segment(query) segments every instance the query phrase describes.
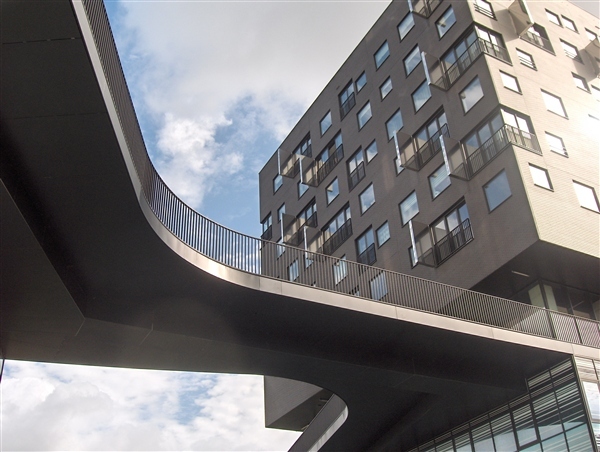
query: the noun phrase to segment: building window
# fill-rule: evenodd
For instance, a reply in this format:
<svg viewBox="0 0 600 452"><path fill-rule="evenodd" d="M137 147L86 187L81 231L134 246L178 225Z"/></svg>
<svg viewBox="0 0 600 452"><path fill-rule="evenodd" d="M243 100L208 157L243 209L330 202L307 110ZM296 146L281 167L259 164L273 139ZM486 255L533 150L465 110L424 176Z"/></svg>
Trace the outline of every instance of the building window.
<svg viewBox="0 0 600 452"><path fill-rule="evenodd" d="M456 22L456 18L452 7L449 7L438 20L436 23L436 25L439 37L442 38L447 32Z"/></svg>
<svg viewBox="0 0 600 452"><path fill-rule="evenodd" d="M374 56L375 60L375 64L377 69L381 67L381 66L386 60L389 56L390 55L389 50L388 42L386 40L382 45L377 51Z"/></svg>
<svg viewBox="0 0 600 452"><path fill-rule="evenodd" d="M299 225L302 226L316 227L317 225L316 206L316 202L314 197L305 208L299 213L297 217L299 221Z"/></svg>
<svg viewBox="0 0 600 452"><path fill-rule="evenodd" d="M600 101L600 88L597 87L593 85L591 85L591 90L594 97L597 101Z"/></svg>
<svg viewBox="0 0 600 452"><path fill-rule="evenodd" d="M299 264L298 259L296 259L289 265L288 269L288 273L289 281L295 281L298 279L299 273Z"/></svg>
<svg viewBox="0 0 600 452"><path fill-rule="evenodd" d="M377 154L378 153L376 141L374 140L365 150L366 155L367 163L371 161Z"/></svg>
<svg viewBox="0 0 600 452"><path fill-rule="evenodd" d="M558 97L547 92L542 90L542 96L544 100L545 105L548 111L552 112L561 116L567 118L567 115L562 103L562 100Z"/></svg>
<svg viewBox="0 0 600 452"><path fill-rule="evenodd" d="M504 87L509 89L518 93L521 93L517 78L511 75L504 72L500 71L500 73L503 84Z"/></svg>
<svg viewBox="0 0 600 452"><path fill-rule="evenodd" d="M401 216L402 224L405 225L414 217L419 213L419 210L416 193L414 190L413 192L404 199L400 204L400 212Z"/></svg>
<svg viewBox="0 0 600 452"><path fill-rule="evenodd" d="M403 62L405 70L407 76L412 73L412 72L418 65L421 61L421 56L420 51L418 46L415 46L404 59Z"/></svg>
<svg viewBox="0 0 600 452"><path fill-rule="evenodd" d="M574 181L573 182L573 186L581 207L598 212L600 212L598 201L596 194L593 188Z"/></svg>
<svg viewBox="0 0 600 452"><path fill-rule="evenodd" d="M274 193L278 191L281 187L283 184L283 176L282 178L281 174L277 174L273 180L273 191Z"/></svg>
<svg viewBox="0 0 600 452"><path fill-rule="evenodd" d="M375 199L374 188L373 184L370 184L359 196L361 210L361 214L363 214L375 203Z"/></svg>
<svg viewBox="0 0 600 452"><path fill-rule="evenodd" d="M262 227L262 233L261 238L265 240L270 240L272 237L272 216L270 212L261 223Z"/></svg>
<svg viewBox="0 0 600 452"><path fill-rule="evenodd" d="M589 93L590 91L589 87L586 80L582 77L574 73L572 73L572 75L575 86Z"/></svg>
<svg viewBox="0 0 600 452"><path fill-rule="evenodd" d="M562 26L560 19L558 15L548 10L546 10L546 14L549 21L559 26Z"/></svg>
<svg viewBox="0 0 600 452"><path fill-rule="evenodd" d="M543 188L550 190L552 190L552 186L550 180L547 170L530 164L529 165L530 170L534 184Z"/></svg>
<svg viewBox="0 0 600 452"><path fill-rule="evenodd" d="M469 243L473 238L469 215L466 203L462 200L458 205L454 206L415 239L419 261L437 266L457 252L465 245ZM435 243L432 245L432 235Z"/></svg>
<svg viewBox="0 0 600 452"><path fill-rule="evenodd" d="M414 20L412 13L409 13L400 23L397 28L398 28L398 31L400 39L402 41L414 26L415 25Z"/></svg>
<svg viewBox="0 0 600 452"><path fill-rule="evenodd" d="M518 49L516 49L516 52L520 62L522 64L533 69L536 69L536 66L532 56L529 54Z"/></svg>
<svg viewBox="0 0 600 452"><path fill-rule="evenodd" d="M382 101L391 91L392 89L392 82L390 77L388 77L385 81L380 87L380 92Z"/></svg>
<svg viewBox="0 0 600 452"><path fill-rule="evenodd" d="M417 149L420 149L427 144L428 141L435 138L439 138L441 134L447 133L447 119L444 111L442 110L435 115L431 120L418 130L414 136Z"/></svg>
<svg viewBox="0 0 600 452"><path fill-rule="evenodd" d="M483 187L488 206L490 212L494 210L511 196L511 192L505 170L503 170L486 184Z"/></svg>
<svg viewBox="0 0 600 452"><path fill-rule="evenodd" d="M360 92L362 88L366 85L367 81L366 75L364 71L358 78L356 81L356 86L357 92Z"/></svg>
<svg viewBox="0 0 600 452"><path fill-rule="evenodd" d="M359 149L347 162L348 169L349 185L350 191L365 177L366 173L365 169L364 156L362 149Z"/></svg>
<svg viewBox="0 0 600 452"><path fill-rule="evenodd" d="M372 228L370 228L364 233L356 240L357 260L360 263L367 265L372 265L376 260L375 245L374 240L374 236Z"/></svg>
<svg viewBox="0 0 600 452"><path fill-rule="evenodd" d="M386 128L387 132L388 140L392 140L394 137L397 131L401 130L403 126L403 122L401 112L400 110L397 110L390 118L386 123Z"/></svg>
<svg viewBox="0 0 600 452"><path fill-rule="evenodd" d="M298 198L300 198L305 194L309 187L309 186L299 181L298 182Z"/></svg>
<svg viewBox="0 0 600 452"><path fill-rule="evenodd" d="M285 214L285 203L281 205L277 212L277 214L278 222L281 222L284 214Z"/></svg>
<svg viewBox="0 0 600 452"><path fill-rule="evenodd" d="M282 243L282 238L281 238L275 243L277 243L276 248L277 258L278 258L285 252L286 248Z"/></svg>
<svg viewBox="0 0 600 452"><path fill-rule="evenodd" d="M371 106L370 107L370 102L366 102L368 103L361 109L357 115L358 122L359 128L360 129L371 119L372 115Z"/></svg>
<svg viewBox="0 0 600 452"><path fill-rule="evenodd" d="M481 13L491 18L495 19L495 16L491 3L485 0L475 0L474 5L476 11Z"/></svg>
<svg viewBox="0 0 600 452"><path fill-rule="evenodd" d="M371 298L375 300L382 300L386 296L388 292L386 280L385 273L382 272L370 281Z"/></svg>
<svg viewBox="0 0 600 452"><path fill-rule="evenodd" d="M566 28L575 32L578 32L575 23L570 19L564 16L562 16L563 21L565 28Z"/></svg>
<svg viewBox="0 0 600 452"><path fill-rule="evenodd" d="M351 218L351 214L349 206L346 206L322 229L324 242L323 247L323 254L330 254L342 245L348 237L352 236Z"/></svg>
<svg viewBox="0 0 600 452"><path fill-rule="evenodd" d="M347 266L346 255L343 255L333 266L334 281L335 285L339 284L346 277L348 273Z"/></svg>
<svg viewBox="0 0 600 452"><path fill-rule="evenodd" d="M378 247L380 247L390 239L390 235L389 226L388 222L386 221L383 225L378 228L376 232L377 238Z"/></svg>
<svg viewBox="0 0 600 452"><path fill-rule="evenodd" d="M429 85L425 80L417 89L417 90L412 93L413 104L416 112L431 98L431 94L430 90Z"/></svg>
<svg viewBox="0 0 600 452"><path fill-rule="evenodd" d="M435 171L429 177L429 184L431 189L432 195L434 199L438 196L447 188L451 185L450 178L445 164L443 164Z"/></svg>
<svg viewBox="0 0 600 452"><path fill-rule="evenodd" d="M462 104L464 112L467 113L479 100L483 98L484 94L480 82L478 75L466 86L464 90L460 92L460 97Z"/></svg>
<svg viewBox="0 0 600 452"><path fill-rule="evenodd" d="M331 127L332 123L331 112L329 111L323 118L320 122L320 126L321 136L323 136L327 130Z"/></svg>
<svg viewBox="0 0 600 452"><path fill-rule="evenodd" d="M339 195L339 189L338 178L335 178L326 188L326 192L327 204L329 205Z"/></svg>
<svg viewBox="0 0 600 452"><path fill-rule="evenodd" d="M310 157L312 156L312 150L310 134L307 134L307 135L296 148L293 152L294 154L307 156Z"/></svg>
<svg viewBox="0 0 600 452"><path fill-rule="evenodd" d="M346 87L342 91L339 95L340 115L342 120L346 116L356 103L354 91L354 85L351 80Z"/></svg>
<svg viewBox="0 0 600 452"><path fill-rule="evenodd" d="M554 135L547 132L545 132L545 137L551 151L562 155L567 156L567 151L563 141L560 137Z"/></svg>
<svg viewBox="0 0 600 452"><path fill-rule="evenodd" d="M581 62L581 59L579 55L578 51L576 47L562 40L561 41L561 45L566 55L570 58Z"/></svg>
<svg viewBox="0 0 600 452"><path fill-rule="evenodd" d="M592 31L586 28L585 30L587 36L590 41L594 41L598 39L598 35Z"/></svg>

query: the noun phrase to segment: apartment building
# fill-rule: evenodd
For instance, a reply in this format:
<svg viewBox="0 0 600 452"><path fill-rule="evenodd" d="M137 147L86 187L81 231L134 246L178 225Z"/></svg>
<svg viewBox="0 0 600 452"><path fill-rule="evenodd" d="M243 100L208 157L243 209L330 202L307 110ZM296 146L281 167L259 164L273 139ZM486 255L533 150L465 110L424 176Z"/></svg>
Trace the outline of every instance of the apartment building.
<svg viewBox="0 0 600 452"><path fill-rule="evenodd" d="M589 319L600 320L600 209L598 200L600 153L600 51L598 19L570 2L432 1L393 1L260 171L260 214L264 239L423 278L466 288ZM535 425L536 440L520 440L516 412L509 403L504 412L515 433L515 444L504 449L496 444L496 450L579 450L566 432L553 446L540 423ZM590 366L574 360L567 367L580 369L574 384L587 391L587 408L596 437L600 438L597 376L582 380ZM274 398L295 390L295 385L266 378L268 415ZM450 432L449 437L418 450L461 450L460 433ZM279 399L278 412L288 414L301 404L296 400L283 410ZM301 264L289 277L304 284ZM349 289L356 294L376 291L374 285ZM332 267L334 282L342 284L344 273ZM477 444L472 428L463 426L472 445ZM554 373L549 371L546 381L551 387ZM485 432L496 417L490 415Z"/></svg>

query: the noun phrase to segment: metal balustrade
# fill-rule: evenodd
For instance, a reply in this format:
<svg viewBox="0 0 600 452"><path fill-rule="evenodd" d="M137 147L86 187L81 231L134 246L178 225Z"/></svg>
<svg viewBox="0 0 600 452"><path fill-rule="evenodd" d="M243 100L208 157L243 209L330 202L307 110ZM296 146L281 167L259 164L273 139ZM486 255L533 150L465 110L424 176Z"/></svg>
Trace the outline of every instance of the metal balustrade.
<svg viewBox="0 0 600 452"><path fill-rule="evenodd" d="M344 118L356 104L356 98L354 93L351 93L347 99L340 105L340 115L341 119L345 119Z"/></svg>
<svg viewBox="0 0 600 452"><path fill-rule="evenodd" d="M543 37L538 34L528 30L524 34L520 36L521 39L526 41L553 54L554 54L553 48L549 40Z"/></svg>
<svg viewBox="0 0 600 452"><path fill-rule="evenodd" d="M430 17L434 10L438 7L442 0L408 0L410 10L417 14L418 14L426 18Z"/></svg>
<svg viewBox="0 0 600 452"><path fill-rule="evenodd" d="M501 298L352 262L345 262L346 276L336 285L334 278L334 265L339 267L339 258L271 242L236 232L209 219L194 210L177 197L164 182L152 164L147 153L112 36L102 30L110 30L103 3L92 0L83 0L112 99L141 187L142 195L156 217L175 237L195 251L219 263L248 273L288 281L288 268L296 261L304 265L298 265L298 276L293 283L346 294L360 294L361 298L372 299L377 298L380 302L533 335L600 348L600 324L596 321L580 318Z"/></svg>
<svg viewBox="0 0 600 452"><path fill-rule="evenodd" d="M418 171L436 155L441 151L442 147L439 139L443 136L449 137L449 130L447 124L444 124L435 134L420 147L418 149L403 165L404 167Z"/></svg>
<svg viewBox="0 0 600 452"><path fill-rule="evenodd" d="M364 161L361 161L354 170L350 173L349 178L349 189L352 190L366 175L366 171Z"/></svg>
<svg viewBox="0 0 600 452"><path fill-rule="evenodd" d="M322 248L322 252L327 255L331 254L341 246L352 234L352 226L351 219L348 219L342 226L338 228L336 232L331 235L324 243Z"/></svg>

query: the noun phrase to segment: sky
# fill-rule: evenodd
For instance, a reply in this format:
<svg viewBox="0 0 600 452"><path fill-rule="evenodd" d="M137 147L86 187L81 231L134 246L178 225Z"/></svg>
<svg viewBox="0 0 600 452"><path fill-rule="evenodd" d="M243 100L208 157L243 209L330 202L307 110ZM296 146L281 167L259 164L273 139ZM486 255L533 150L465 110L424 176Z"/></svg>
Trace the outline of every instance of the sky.
<svg viewBox="0 0 600 452"><path fill-rule="evenodd" d="M346 1L325 0L273 1L203 1L105 0L120 56L149 153L164 181L188 204L210 218L233 229L255 236L260 234L258 206L258 171L384 10L390 0ZM0 450L208 450L287 450L300 434L264 428L263 376L167 372L7 361L0 386Z"/></svg>

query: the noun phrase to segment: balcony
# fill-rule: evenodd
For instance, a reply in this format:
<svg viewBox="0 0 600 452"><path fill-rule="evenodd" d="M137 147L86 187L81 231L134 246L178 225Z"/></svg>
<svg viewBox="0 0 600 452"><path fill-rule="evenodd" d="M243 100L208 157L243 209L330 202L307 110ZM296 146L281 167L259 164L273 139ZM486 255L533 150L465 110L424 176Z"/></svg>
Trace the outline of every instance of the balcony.
<svg viewBox="0 0 600 452"><path fill-rule="evenodd" d="M434 10L438 7L442 0L408 0L409 6L409 10L421 16L426 18L430 17Z"/></svg>
<svg viewBox="0 0 600 452"><path fill-rule="evenodd" d="M356 103L355 94L351 93L349 97L340 105L340 116L342 120L350 111L355 105Z"/></svg>
<svg viewBox="0 0 600 452"><path fill-rule="evenodd" d="M357 262L362 263L360 264L370 265L374 264L376 261L376 257L375 244L373 243L357 256Z"/></svg>
<svg viewBox="0 0 600 452"><path fill-rule="evenodd" d="M261 238L261 239L266 240L271 240L272 236L272 225L271 225L262 233Z"/></svg>
<svg viewBox="0 0 600 452"><path fill-rule="evenodd" d="M481 38L477 38L467 49L465 52L458 57L457 61L453 64L443 73L441 77L432 83L434 85L447 91L458 79L475 61L481 54L486 54L510 64L510 58L507 49L492 43Z"/></svg>
<svg viewBox="0 0 600 452"><path fill-rule="evenodd" d="M349 178L349 189L351 190L365 177L366 173L364 161L363 161L350 173Z"/></svg>
<svg viewBox="0 0 600 452"><path fill-rule="evenodd" d="M532 134L509 125L504 125L489 139L467 157L466 161L451 172L452 175L462 179L469 180L505 149L512 144L523 148L538 155L542 155L540 147L536 136Z"/></svg>
<svg viewBox="0 0 600 452"><path fill-rule="evenodd" d="M284 237L283 241L287 244L293 246L299 246L303 242L304 238L304 226L308 227L317 228L317 214L315 211L310 217L305 220L302 218L297 218L289 227L288 225L287 231L284 231ZM293 230L296 231L289 235L289 230Z"/></svg>
<svg viewBox="0 0 600 452"><path fill-rule="evenodd" d="M539 34L528 29L524 34L520 36L521 39L526 41L555 55L555 53L551 44L549 40L543 37Z"/></svg>
<svg viewBox="0 0 600 452"><path fill-rule="evenodd" d="M344 157L343 146L344 145L340 145L335 151L325 162L317 161L313 164L312 171L312 177L307 180L306 184L313 186L318 186Z"/></svg>
<svg viewBox="0 0 600 452"><path fill-rule="evenodd" d="M418 171L437 154L441 151L442 147L439 139L443 136L449 137L449 132L447 124L444 124L441 128L410 157L404 162L401 164L406 168Z"/></svg>
<svg viewBox="0 0 600 452"><path fill-rule="evenodd" d="M330 255L342 245L352 234L352 228L351 219L348 219L341 227L324 242L322 249L323 254Z"/></svg>
<svg viewBox="0 0 600 452"><path fill-rule="evenodd" d="M440 265L465 246L472 241L474 237L471 228L470 220L468 218L436 243L428 250L418 257L418 262L424 265L432 267L436 267Z"/></svg>

